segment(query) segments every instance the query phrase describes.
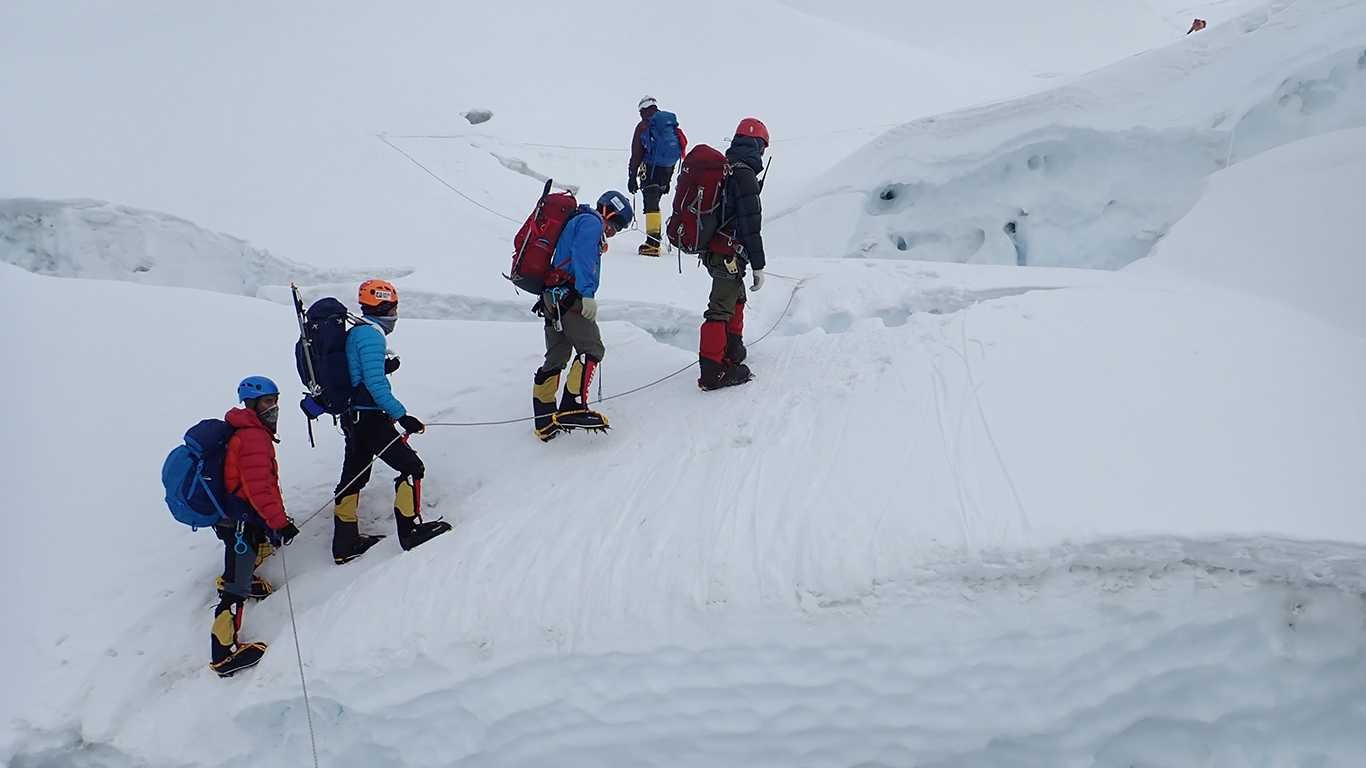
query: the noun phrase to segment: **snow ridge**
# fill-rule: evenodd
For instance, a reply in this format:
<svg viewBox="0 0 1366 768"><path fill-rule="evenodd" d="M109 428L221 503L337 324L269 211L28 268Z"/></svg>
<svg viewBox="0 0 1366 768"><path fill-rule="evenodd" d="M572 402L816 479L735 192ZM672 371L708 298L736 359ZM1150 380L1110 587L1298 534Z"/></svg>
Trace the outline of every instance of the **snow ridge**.
<svg viewBox="0 0 1366 768"><path fill-rule="evenodd" d="M832 255L998 264L1119 268L1144 256L1195 203L1209 174L1286 143L1336 130L1366 125L1366 6L1335 0L1303 0L1260 8L1216 30L1132 58L1045 93L909 123L877 139L827 175L810 199L785 208L779 213L783 247L809 256Z"/></svg>
<svg viewBox="0 0 1366 768"><path fill-rule="evenodd" d="M41 275L116 280L163 286L189 287L254 297L263 286L297 283L350 282L377 275L396 278L412 273L410 269L388 268L370 271L322 269L272 255L236 237L206 230L177 216L94 200L47 200L17 198L0 200L0 260Z"/></svg>

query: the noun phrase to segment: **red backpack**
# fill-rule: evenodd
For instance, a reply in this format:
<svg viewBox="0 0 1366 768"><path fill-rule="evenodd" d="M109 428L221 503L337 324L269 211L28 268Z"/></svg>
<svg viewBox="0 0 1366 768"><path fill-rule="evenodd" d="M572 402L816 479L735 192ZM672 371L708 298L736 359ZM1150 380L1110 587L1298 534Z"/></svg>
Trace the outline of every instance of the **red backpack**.
<svg viewBox="0 0 1366 768"><path fill-rule="evenodd" d="M689 151L683 161L674 196L672 210L666 228L669 241L682 252L698 254L708 251L725 255L736 254L735 241L731 233L723 231L722 222L724 190L730 171L729 163L722 152L705 144L699 144Z"/></svg>
<svg viewBox="0 0 1366 768"><path fill-rule="evenodd" d="M559 285L570 280L567 273L552 266L552 260L556 245L566 222L576 214L578 203L574 196L567 192L550 193L552 180L547 180L541 196L532 212L514 237L514 251L510 274L503 275L520 289L538 295L547 287Z"/></svg>

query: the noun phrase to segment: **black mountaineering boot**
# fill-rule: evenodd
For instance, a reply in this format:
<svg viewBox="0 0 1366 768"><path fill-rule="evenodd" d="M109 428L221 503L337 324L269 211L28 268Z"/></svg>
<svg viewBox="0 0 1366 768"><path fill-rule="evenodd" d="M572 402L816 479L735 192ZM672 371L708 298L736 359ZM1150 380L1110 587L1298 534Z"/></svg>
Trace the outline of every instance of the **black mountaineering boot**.
<svg viewBox="0 0 1366 768"><path fill-rule="evenodd" d="M405 475L395 480L395 494L394 511L400 546L406 551L410 550L451 529L451 525L443 520L423 522L417 512L420 505L421 479L413 480Z"/></svg>
<svg viewBox="0 0 1366 768"><path fill-rule="evenodd" d="M698 385L701 390L708 391L743 384L751 380L752 374L749 368L743 364L720 364L702 357L700 361L700 368L701 374L698 380Z"/></svg>
<svg viewBox="0 0 1366 768"><path fill-rule="evenodd" d="M363 535L359 533L358 518L359 492L343 496L336 503L334 511L334 533L332 548L335 564L339 565L347 563L359 557L385 537L381 535Z"/></svg>

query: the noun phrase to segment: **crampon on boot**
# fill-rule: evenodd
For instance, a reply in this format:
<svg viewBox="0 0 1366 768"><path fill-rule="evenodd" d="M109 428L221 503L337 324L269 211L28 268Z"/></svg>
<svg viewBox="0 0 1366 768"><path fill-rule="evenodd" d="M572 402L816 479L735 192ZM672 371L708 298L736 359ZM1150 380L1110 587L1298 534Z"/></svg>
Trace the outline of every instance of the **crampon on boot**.
<svg viewBox="0 0 1366 768"><path fill-rule="evenodd" d="M334 512L334 533L332 547L335 564L340 565L347 563L359 557L385 537L381 535L363 535L359 533L358 518L359 493L352 493L345 496L337 501Z"/></svg>
<svg viewBox="0 0 1366 768"><path fill-rule="evenodd" d="M742 384L749 382L752 378L752 373L746 364L719 364L703 358L700 362L701 375L698 380L698 387L704 391L709 391Z"/></svg>
<svg viewBox="0 0 1366 768"><path fill-rule="evenodd" d="M411 550L432 539L452 529L451 523L442 520L420 521L415 523L407 535L400 534L399 541L402 548L406 551Z"/></svg>
<svg viewBox="0 0 1366 768"><path fill-rule="evenodd" d="M727 324L723 321L707 320L701 326L699 353L699 361L700 375L697 382L700 389L707 391L747 383L752 377L752 373L746 365L726 359L728 344Z"/></svg>
<svg viewBox="0 0 1366 768"><path fill-rule="evenodd" d="M586 409L558 411L552 416L552 424L559 431L565 431L582 430L592 432L605 432L610 430L610 425L604 415L598 412Z"/></svg>
<svg viewBox="0 0 1366 768"><path fill-rule="evenodd" d="M334 563L338 565L346 564L358 558L380 541L386 537L381 534L357 534L352 543L345 549L339 551L335 543L333 549Z"/></svg>
<svg viewBox="0 0 1366 768"><path fill-rule="evenodd" d="M443 520L424 522L418 513L421 502L421 479L402 476L395 480L395 494L394 511L400 546L406 551L410 550L450 530L453 526Z"/></svg>
<svg viewBox="0 0 1366 768"><path fill-rule="evenodd" d="M253 667L259 663L267 649L267 644L262 642L254 642L240 645L223 661L211 664L210 668L222 678L230 677L237 672Z"/></svg>
<svg viewBox="0 0 1366 768"><path fill-rule="evenodd" d="M585 354L580 354L573 360L558 409L551 416L551 427L556 434L562 431L583 430L595 432L604 432L611 428L602 414L588 408L588 396L593 376L597 367L597 361ZM544 441L551 437L543 437Z"/></svg>
<svg viewBox="0 0 1366 768"><path fill-rule="evenodd" d="M647 241L638 247L638 255L654 257L659 257L661 253L660 245L657 242L653 244Z"/></svg>
<svg viewBox="0 0 1366 768"><path fill-rule="evenodd" d="M238 642L238 635L243 615L243 605L239 599L223 598L215 609L211 635L211 659L210 668L221 677L228 677L237 672L256 665L263 656L268 646L264 643L256 642L243 644Z"/></svg>
<svg viewBox="0 0 1366 768"><path fill-rule="evenodd" d="M258 576L253 576L250 587L250 592L246 597L253 600L262 600L270 596L273 592L273 586L266 580ZM225 598L224 587L224 580L222 576L216 578L216 589L220 598Z"/></svg>

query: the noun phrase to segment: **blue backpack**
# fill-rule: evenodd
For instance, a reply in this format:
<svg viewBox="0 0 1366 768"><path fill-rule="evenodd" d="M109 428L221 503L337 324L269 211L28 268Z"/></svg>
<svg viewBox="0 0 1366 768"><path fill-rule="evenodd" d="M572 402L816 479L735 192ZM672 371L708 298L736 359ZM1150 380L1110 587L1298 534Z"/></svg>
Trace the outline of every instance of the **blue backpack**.
<svg viewBox="0 0 1366 768"><path fill-rule="evenodd" d="M171 451L163 464L162 475L166 503L175 519L195 529L211 526L223 519L246 520L250 509L246 502L226 492L223 476L223 468L227 443L236 430L226 422L216 419L205 419L189 429L184 436L184 443Z"/></svg>
<svg viewBox="0 0 1366 768"><path fill-rule="evenodd" d="M653 166L674 166L681 158L683 152L676 133L678 122L675 113L659 110L650 117L647 127L642 136L644 147L644 158L646 163Z"/></svg>
<svg viewBox="0 0 1366 768"><path fill-rule="evenodd" d="M353 392L347 360L346 347L348 311L345 305L337 299L329 297L320 299L311 305L301 319L301 336L295 347L296 365L302 381L309 391L301 405L310 420L325 413L339 415L346 412L350 406Z"/></svg>

